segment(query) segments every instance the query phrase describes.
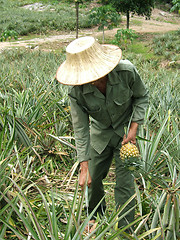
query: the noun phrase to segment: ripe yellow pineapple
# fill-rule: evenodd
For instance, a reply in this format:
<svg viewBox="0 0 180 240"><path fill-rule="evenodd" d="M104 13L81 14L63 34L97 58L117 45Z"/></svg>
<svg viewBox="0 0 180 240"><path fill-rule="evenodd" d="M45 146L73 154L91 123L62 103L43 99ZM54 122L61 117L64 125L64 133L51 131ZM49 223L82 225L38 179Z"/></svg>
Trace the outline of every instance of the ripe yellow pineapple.
<svg viewBox="0 0 180 240"><path fill-rule="evenodd" d="M131 157L138 157L140 156L138 148L137 149L136 145L133 144L129 142L129 143L126 144L121 147L120 152L120 156L122 160L127 159Z"/></svg>
<svg viewBox="0 0 180 240"><path fill-rule="evenodd" d="M129 142L129 143L126 144L121 147L120 151L120 155L121 159L124 163L125 167L129 169L131 171L137 170L135 169L140 166L139 165L138 161L140 157L140 154L138 148L133 144Z"/></svg>

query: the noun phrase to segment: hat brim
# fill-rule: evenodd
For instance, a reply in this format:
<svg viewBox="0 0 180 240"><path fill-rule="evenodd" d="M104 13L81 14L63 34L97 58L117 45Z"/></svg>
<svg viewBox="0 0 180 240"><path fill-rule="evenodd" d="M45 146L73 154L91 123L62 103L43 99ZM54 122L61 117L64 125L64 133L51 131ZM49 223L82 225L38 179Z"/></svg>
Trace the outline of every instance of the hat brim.
<svg viewBox="0 0 180 240"><path fill-rule="evenodd" d="M108 74L110 72L116 67L120 60L122 56L122 52L120 48L114 45L104 44L106 45L101 45L103 50L99 55L102 55L99 57L97 52L97 58L90 59L92 60L86 59L81 65L81 61L79 61L75 64L74 65L70 64L67 60L62 63L58 69L56 75L56 79L61 83L65 85L81 85L89 83L97 80Z"/></svg>

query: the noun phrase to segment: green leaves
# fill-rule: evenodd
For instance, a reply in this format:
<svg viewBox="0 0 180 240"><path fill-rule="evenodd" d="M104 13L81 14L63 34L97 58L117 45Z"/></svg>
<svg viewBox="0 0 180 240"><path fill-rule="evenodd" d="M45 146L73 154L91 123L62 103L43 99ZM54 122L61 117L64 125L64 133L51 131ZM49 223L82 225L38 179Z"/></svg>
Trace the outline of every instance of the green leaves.
<svg viewBox="0 0 180 240"><path fill-rule="evenodd" d="M131 11L133 14L136 13L139 15L146 16L149 18L151 14L152 9L154 6L154 0L143 1L139 0L133 0L135 1L127 0L101 0L102 2L106 4L110 4L115 8L117 12L123 12L127 14L127 28L129 28L129 16Z"/></svg>
<svg viewBox="0 0 180 240"><path fill-rule="evenodd" d="M132 44L132 43L138 36L135 31L134 31L130 29L118 29L116 34L115 35L115 39L112 40L112 44L119 46L120 48L124 50L124 49L129 48L129 45Z"/></svg>
<svg viewBox="0 0 180 240"><path fill-rule="evenodd" d="M171 13L172 12L177 10L178 11L180 11L180 0L172 0L173 6L171 9Z"/></svg>
<svg viewBox="0 0 180 240"><path fill-rule="evenodd" d="M16 40L18 39L18 33L16 31L12 30L4 30L4 31L1 35L0 40L1 42L4 41L13 39Z"/></svg>
<svg viewBox="0 0 180 240"><path fill-rule="evenodd" d="M6 79L6 84L1 80L0 107L1 111L7 111L7 117L6 121L10 128L12 128L14 123L14 135L18 145L22 144L25 146L31 147L36 144L41 151L54 151L54 140L46 133L50 133L55 135L62 136L71 131L70 128L71 124L68 99L67 94L68 89L58 84L54 78L55 66L57 66L56 59L56 55L40 53L41 52L31 52L27 50L19 50L15 51L4 51L0 59L2 68L2 73L1 78ZM9 63L12 67L12 72L8 72ZM44 61L49 62L44 67ZM4 120L2 118L2 125ZM9 59L5 61L4 59Z"/></svg>
<svg viewBox="0 0 180 240"><path fill-rule="evenodd" d="M152 48L155 54L161 56L165 57L169 62L169 65L176 67L176 61L178 62L180 56L179 52L180 48L179 31L175 31L177 32L168 32L163 34L159 36L156 36L153 40L153 44Z"/></svg>
<svg viewBox="0 0 180 240"><path fill-rule="evenodd" d="M64 49L58 53L22 49L3 51L0 56L1 73L0 90L0 239L12 238L29 239L75 239L116 239L120 238L139 239L179 239L179 227L178 220L180 215L179 202L180 179L179 174L180 167L179 163L180 155L179 122L178 111L179 107L179 85L178 70L169 65L167 69L160 66L159 60L148 59L144 60L139 52L133 53L128 47L124 57L130 59L138 68L150 91L150 103L146 113L144 125L139 128L138 142L142 157L139 166L132 173L135 177L136 195L129 199L117 212L113 200L114 172L110 170L110 181L105 183L105 190L108 194L107 211L103 219L96 218L97 227L91 235L84 235L84 229L90 219L84 211L85 203L84 192L80 192L77 182L78 175L78 162L76 158L68 98L68 88L61 85L53 79L58 66L64 59ZM117 228L118 219L124 208L134 197L137 201L136 210L136 217L134 222L130 223L122 229ZM134 225L134 231L131 235L124 231Z"/></svg>
<svg viewBox="0 0 180 240"><path fill-rule="evenodd" d="M120 16L119 15L114 8L110 5L105 5L100 7L94 8L92 9L89 18L90 18L90 22L94 25L98 25L99 26L98 28L99 30L103 30L103 43L104 41L104 30L106 26L109 29L111 29L119 24L120 20Z"/></svg>

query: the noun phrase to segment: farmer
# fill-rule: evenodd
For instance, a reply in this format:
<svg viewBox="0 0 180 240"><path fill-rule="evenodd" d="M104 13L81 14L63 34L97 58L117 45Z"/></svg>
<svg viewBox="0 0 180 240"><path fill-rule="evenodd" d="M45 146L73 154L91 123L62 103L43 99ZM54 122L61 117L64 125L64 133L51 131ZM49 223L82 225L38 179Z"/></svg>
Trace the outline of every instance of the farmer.
<svg viewBox="0 0 180 240"><path fill-rule="evenodd" d="M89 188L89 211L91 213L104 196L104 192L102 180L107 176L113 158L114 156L116 171L115 199L117 208L126 202L134 193L134 182L131 173L125 169L119 155L119 150L122 144L131 143L136 144L136 137L138 125L143 123L145 112L148 102L148 92L143 83L136 69L130 61L126 60L121 60L122 52L117 46L111 45L101 45L92 37L82 37L71 42L66 49L66 61L58 68L56 77L59 82L66 85L71 85L69 93L71 112L77 150L77 156L80 163L80 168L79 185L83 188L86 182ZM123 227L134 220L134 212L133 210L123 218L119 223L119 227ZM104 198L91 221L93 224L98 213L103 216L106 206ZM130 120L130 128L126 136L124 130L128 125ZM134 206L133 199L125 210L127 210Z"/></svg>

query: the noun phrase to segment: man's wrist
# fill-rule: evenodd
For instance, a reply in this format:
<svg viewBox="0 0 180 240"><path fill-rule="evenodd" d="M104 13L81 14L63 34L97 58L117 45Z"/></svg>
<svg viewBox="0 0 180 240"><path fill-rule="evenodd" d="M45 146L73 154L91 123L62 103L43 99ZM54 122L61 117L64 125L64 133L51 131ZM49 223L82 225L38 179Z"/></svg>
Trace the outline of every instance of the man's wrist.
<svg viewBox="0 0 180 240"><path fill-rule="evenodd" d="M140 125L136 122L131 122L131 124L130 128L134 130L137 130L138 129L138 125Z"/></svg>
<svg viewBox="0 0 180 240"><path fill-rule="evenodd" d="M81 172L83 170L87 170L88 168L88 161L82 161L84 162L80 162L80 166Z"/></svg>

